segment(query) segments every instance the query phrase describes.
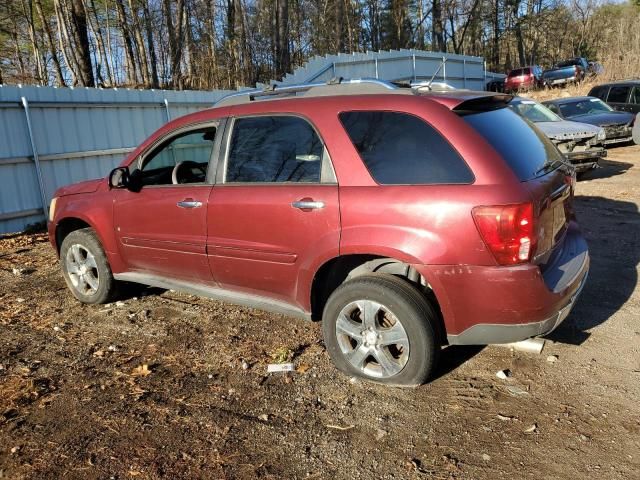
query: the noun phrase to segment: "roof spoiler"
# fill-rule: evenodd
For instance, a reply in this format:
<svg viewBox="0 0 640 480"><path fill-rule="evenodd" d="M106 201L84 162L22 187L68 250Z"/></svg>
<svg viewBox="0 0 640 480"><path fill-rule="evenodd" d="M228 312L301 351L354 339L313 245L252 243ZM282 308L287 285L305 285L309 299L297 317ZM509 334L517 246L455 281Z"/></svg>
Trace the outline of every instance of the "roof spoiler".
<svg viewBox="0 0 640 480"><path fill-rule="evenodd" d="M452 109L457 113L463 114L494 110L502 108L508 105L514 97L513 95L503 94L495 94L493 95L489 95L473 98L462 102Z"/></svg>

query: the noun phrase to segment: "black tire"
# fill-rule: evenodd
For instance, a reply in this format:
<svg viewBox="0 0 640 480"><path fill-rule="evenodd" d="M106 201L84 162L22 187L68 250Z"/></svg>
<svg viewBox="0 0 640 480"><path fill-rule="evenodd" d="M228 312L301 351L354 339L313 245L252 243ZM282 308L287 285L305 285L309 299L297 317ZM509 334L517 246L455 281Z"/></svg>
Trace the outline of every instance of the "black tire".
<svg viewBox="0 0 640 480"><path fill-rule="evenodd" d="M355 278L344 283L333 292L326 303L323 314L323 334L328 353L337 368L348 375L357 376L378 383L400 386L416 386L424 383L429 379L437 363L440 351L436 334L437 316L429 302L419 290L404 279L388 274L367 274ZM408 339L407 357L403 358L400 353L398 363L400 370L392 375L386 375L384 367L379 363L380 373L372 375L367 369L374 369L378 363L373 355L368 356L369 362L367 367L356 368L352 363L355 351L363 345L367 348L379 348L373 344L367 344L366 335L362 335L359 340L344 333L343 329L338 333L338 318L357 301L368 301L378 304L391 313L391 318L400 322ZM360 313L356 312L356 323L347 322L350 329L354 325L358 328L366 322L358 323ZM383 319L387 319L387 313L382 310L376 311L375 322L379 323L379 314L384 312ZM398 351L397 346L393 345L388 347L380 347L391 353L388 349L392 347ZM389 331L380 324L378 332ZM347 318L353 321L353 312ZM349 345L354 349L349 351Z"/></svg>
<svg viewBox="0 0 640 480"><path fill-rule="evenodd" d="M96 234L91 228L84 228L72 232L64 238L60 250L60 261L63 275L66 282L73 295L80 301L87 304L96 304L109 303L117 294L117 282L113 277L106 255ZM80 247L81 257L83 252L89 252L84 256L85 261L89 258L89 254L93 257L92 268L85 267L93 279L98 279L97 288L86 289L76 284L88 283L78 279L80 275L69 271L72 267L67 260L68 256L74 257L72 249Z"/></svg>

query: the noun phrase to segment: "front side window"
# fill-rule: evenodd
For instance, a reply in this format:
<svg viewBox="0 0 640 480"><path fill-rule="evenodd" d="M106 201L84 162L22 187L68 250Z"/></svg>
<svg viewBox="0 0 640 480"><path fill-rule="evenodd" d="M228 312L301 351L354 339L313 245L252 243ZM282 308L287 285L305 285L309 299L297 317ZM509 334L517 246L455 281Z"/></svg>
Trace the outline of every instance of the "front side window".
<svg viewBox="0 0 640 480"><path fill-rule="evenodd" d="M463 184L472 183L474 179L472 172L464 161L443 136L432 127L418 117L405 113L385 111L355 111L341 113L339 117L346 131L370 173L377 183L391 185L395 184L414 185L445 184Z"/></svg>
<svg viewBox="0 0 640 480"><path fill-rule="evenodd" d="M608 97L608 102L621 103L626 103L629 97L630 87L628 86L613 86L610 90Z"/></svg>
<svg viewBox="0 0 640 480"><path fill-rule="evenodd" d="M208 127L194 130L180 134L165 141L148 155L144 160L140 169L135 173L142 186L201 183L205 182L207 170L212 155L216 131L216 127Z"/></svg>
<svg viewBox="0 0 640 480"><path fill-rule="evenodd" d="M640 86L635 86L633 91L631 99L631 103L635 104L640 105Z"/></svg>
<svg viewBox="0 0 640 480"><path fill-rule="evenodd" d="M234 124L229 146L225 179L226 183L242 182L257 183L284 183L288 182L305 183L319 183L321 179L321 171L324 148L322 142L313 128L306 120L293 116L262 116L237 119Z"/></svg>

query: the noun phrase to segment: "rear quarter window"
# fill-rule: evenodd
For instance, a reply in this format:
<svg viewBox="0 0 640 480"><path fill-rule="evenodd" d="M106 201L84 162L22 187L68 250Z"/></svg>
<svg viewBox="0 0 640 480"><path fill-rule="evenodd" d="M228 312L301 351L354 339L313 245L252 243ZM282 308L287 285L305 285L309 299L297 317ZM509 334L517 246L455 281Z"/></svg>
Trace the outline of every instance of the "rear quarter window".
<svg viewBox="0 0 640 480"><path fill-rule="evenodd" d="M545 164L563 160L562 155L549 139L533 125L509 108L500 108L500 109L475 113L462 114L462 118L482 136L502 157L521 181L525 181L534 178L543 168Z"/></svg>
<svg viewBox="0 0 640 480"><path fill-rule="evenodd" d="M378 184L393 185L467 184L474 182L474 176L462 158L446 139L431 126L416 116L404 113L385 111L353 111L340 113L339 118L353 144L373 178Z"/></svg>

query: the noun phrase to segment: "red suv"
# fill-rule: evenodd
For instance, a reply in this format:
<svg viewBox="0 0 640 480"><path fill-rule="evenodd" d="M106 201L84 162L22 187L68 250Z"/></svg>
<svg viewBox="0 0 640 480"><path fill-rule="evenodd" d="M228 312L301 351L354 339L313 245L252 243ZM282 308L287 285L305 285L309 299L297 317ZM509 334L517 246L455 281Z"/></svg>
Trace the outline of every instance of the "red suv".
<svg viewBox="0 0 640 480"><path fill-rule="evenodd" d="M536 65L513 69L509 72L505 80L505 92L516 92L524 90L536 89L542 85L542 76L543 70L541 66Z"/></svg>
<svg viewBox="0 0 640 480"><path fill-rule="evenodd" d="M511 96L465 91L432 92L427 88L402 88L379 81L345 81L341 83L245 92L222 100L216 107L177 119L158 130L105 179L89 181L58 189L50 209L49 236L60 257L63 275L74 296L84 303L100 303L112 300L122 280L178 290L322 322L326 347L337 367L346 373L389 384L416 386L430 377L442 345L507 343L549 333L568 315L586 279L589 263L588 248L575 222L572 207L575 176L549 139L507 107Z"/></svg>

